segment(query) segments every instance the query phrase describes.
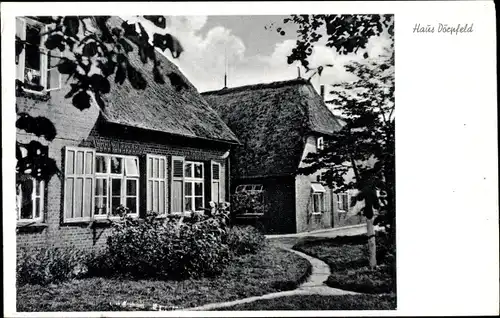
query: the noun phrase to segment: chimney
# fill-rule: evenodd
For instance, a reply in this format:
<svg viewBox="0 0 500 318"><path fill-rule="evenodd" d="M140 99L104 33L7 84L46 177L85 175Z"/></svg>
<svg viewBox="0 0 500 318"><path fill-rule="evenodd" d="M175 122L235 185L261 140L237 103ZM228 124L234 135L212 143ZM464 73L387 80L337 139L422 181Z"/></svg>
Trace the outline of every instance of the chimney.
<svg viewBox="0 0 500 318"><path fill-rule="evenodd" d="M301 79L301 73L300 68L301 67L297 66L298 74L298 79Z"/></svg>
<svg viewBox="0 0 500 318"><path fill-rule="evenodd" d="M225 72L224 77L224 88L227 88L227 75Z"/></svg>
<svg viewBox="0 0 500 318"><path fill-rule="evenodd" d="M321 96L324 101L325 99L325 86L324 84L320 84L320 96Z"/></svg>

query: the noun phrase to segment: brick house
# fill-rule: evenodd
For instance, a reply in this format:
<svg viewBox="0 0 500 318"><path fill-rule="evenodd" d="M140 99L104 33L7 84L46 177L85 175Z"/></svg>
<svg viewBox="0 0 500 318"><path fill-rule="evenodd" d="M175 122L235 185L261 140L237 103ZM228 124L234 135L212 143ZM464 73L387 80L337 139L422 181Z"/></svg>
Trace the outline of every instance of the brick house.
<svg viewBox="0 0 500 318"><path fill-rule="evenodd" d="M83 111L78 110L65 95L70 90L65 77L53 66L61 56L60 51L48 52L44 49L42 33L46 26L30 18L17 18L16 34L27 45L17 60L17 79L28 85L16 94L16 114L27 113L31 116L44 116L53 123L57 131L55 139L50 142L18 129L16 134L17 142L26 148L33 139L46 145L48 156L54 158L62 174L53 176L46 184L27 177L17 185L17 247L31 247L51 245L69 245L88 248L103 246L109 231L109 220L116 218L116 208L121 205L128 207L131 216L141 218L151 211L163 216L171 214L186 214L206 208L210 201L229 201L229 180L228 157L232 146L238 143L237 138L176 66L161 54L157 54L166 75L166 84L156 84L151 73L152 63L142 64L136 46L129 56L130 64L142 73L148 82L146 90L135 90L127 79L123 85L115 84L111 78L111 92L105 95L106 108L102 111L95 104ZM108 22L119 26L122 21L112 17ZM169 78L175 78L183 83L182 87L173 84Z"/></svg>
<svg viewBox="0 0 500 318"><path fill-rule="evenodd" d="M267 209L265 213L243 213L234 217L240 222L258 224L264 227L267 233L293 233L362 223L362 218L349 214L349 193L335 193L321 182L320 176L321 172L308 176L298 174L297 171L307 154L323 146L324 140L341 128L342 121L331 113L321 97L310 83L303 79L237 87L202 93L202 95L219 114L236 135L242 144L231 153L231 191L235 193L243 192L252 193L260 192Z"/></svg>

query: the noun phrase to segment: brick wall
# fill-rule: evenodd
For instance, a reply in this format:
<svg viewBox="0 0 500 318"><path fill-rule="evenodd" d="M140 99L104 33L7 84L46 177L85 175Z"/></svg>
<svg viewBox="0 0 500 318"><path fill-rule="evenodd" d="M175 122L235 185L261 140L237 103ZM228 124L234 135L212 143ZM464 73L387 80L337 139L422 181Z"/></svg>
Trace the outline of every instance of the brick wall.
<svg viewBox="0 0 500 318"><path fill-rule="evenodd" d="M169 177L170 173L171 156L184 156L186 160L209 162L211 160L221 163L221 198L226 197L226 167L228 146L214 142L198 141L189 140L157 133L141 131L116 125L105 124L99 117L99 112L95 106L81 112L70 104L70 100L63 98L64 92L60 90L51 92L51 99L43 101L25 97L18 97L16 101L19 113L26 112L33 116L45 116L53 122L57 131L57 137L50 143L42 139L18 130L16 137L19 142L26 143L35 139L49 146L49 156L55 159L58 167L63 171L64 147L69 146L78 146L94 148L98 152L117 154L136 155L140 157L141 175L141 182L144 174L145 158L146 153L167 156ZM62 191L65 181L54 175L46 185L45 196L44 219L43 226L19 228L17 236L17 246L30 248L49 245L64 246L71 245L82 248L99 248L103 246L109 233L109 228L105 227L91 228L88 223L74 224L64 224L62 219L63 201ZM144 191L140 189L140 207L145 210Z"/></svg>

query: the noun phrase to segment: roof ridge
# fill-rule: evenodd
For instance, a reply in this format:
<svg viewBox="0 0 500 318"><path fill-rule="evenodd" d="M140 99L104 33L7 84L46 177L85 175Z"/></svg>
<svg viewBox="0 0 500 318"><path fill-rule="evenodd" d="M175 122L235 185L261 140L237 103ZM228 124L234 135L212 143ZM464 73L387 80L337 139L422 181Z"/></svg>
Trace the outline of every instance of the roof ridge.
<svg viewBox="0 0 500 318"><path fill-rule="evenodd" d="M242 91L247 90L257 90L267 88L278 88L291 85L304 84L311 84L308 80L301 78L294 79L281 81L278 81L266 83L262 83L252 84L234 87L228 88L224 88L219 90L215 90L203 92L199 93L202 95L223 95L229 93Z"/></svg>

